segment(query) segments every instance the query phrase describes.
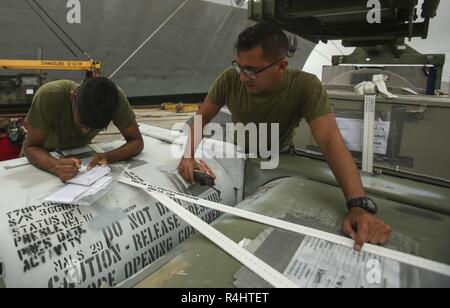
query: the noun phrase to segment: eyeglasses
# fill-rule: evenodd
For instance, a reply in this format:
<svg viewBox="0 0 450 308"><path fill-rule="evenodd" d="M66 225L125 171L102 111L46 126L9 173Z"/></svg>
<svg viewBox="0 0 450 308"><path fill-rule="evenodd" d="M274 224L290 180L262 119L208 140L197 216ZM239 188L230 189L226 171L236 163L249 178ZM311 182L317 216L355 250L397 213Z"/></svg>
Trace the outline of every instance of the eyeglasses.
<svg viewBox="0 0 450 308"><path fill-rule="evenodd" d="M235 59L232 63L233 68L235 69L238 74L240 74L244 73L244 75L250 79L254 80L257 79L258 75L259 74L267 70L272 67L283 59L284 58L281 58L276 61L268 66L259 70L255 70L250 68L242 67Z"/></svg>

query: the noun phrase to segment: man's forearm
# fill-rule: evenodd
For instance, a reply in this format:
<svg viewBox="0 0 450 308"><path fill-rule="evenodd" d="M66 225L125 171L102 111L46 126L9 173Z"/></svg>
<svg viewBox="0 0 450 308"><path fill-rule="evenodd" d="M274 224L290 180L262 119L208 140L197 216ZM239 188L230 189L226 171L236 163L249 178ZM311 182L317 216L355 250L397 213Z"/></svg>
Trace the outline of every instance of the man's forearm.
<svg viewBox="0 0 450 308"><path fill-rule="evenodd" d="M204 135L203 133L205 128L220 111L222 107L218 105L211 100L208 95L205 100L203 105L197 113L192 124L190 128L187 144L185 150L183 154L183 159L191 159L195 158L195 153L203 139Z"/></svg>
<svg viewBox="0 0 450 308"><path fill-rule="evenodd" d="M48 151L43 148L37 147L27 147L24 152L27 158L31 164L40 169L46 171L50 173L55 174L55 164L57 161L57 159L50 155Z"/></svg>
<svg viewBox="0 0 450 308"><path fill-rule="evenodd" d="M108 159L108 163L112 164L118 162L125 161L141 153L144 147L144 144L142 140L131 140L121 147L110 152L104 153Z"/></svg>
<svg viewBox="0 0 450 308"><path fill-rule="evenodd" d="M203 139L204 135L203 133L204 129L207 124L202 120L201 126L196 120L201 115L197 115L194 119L193 123L190 127L190 132L188 136L188 139L185 151L183 157L186 158L195 158L195 154L197 149L201 143Z"/></svg>
<svg viewBox="0 0 450 308"><path fill-rule="evenodd" d="M324 146L322 150L332 171L341 187L347 201L364 196L365 194L363 186L359 172L355 162L351 154L348 150L340 135L333 138Z"/></svg>

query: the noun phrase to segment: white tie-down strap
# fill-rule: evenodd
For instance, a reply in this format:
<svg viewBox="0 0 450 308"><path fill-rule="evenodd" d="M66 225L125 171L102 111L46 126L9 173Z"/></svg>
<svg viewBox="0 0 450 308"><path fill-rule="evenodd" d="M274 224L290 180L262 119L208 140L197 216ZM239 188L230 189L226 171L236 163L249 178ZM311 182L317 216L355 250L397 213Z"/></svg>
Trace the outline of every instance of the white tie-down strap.
<svg viewBox="0 0 450 308"><path fill-rule="evenodd" d="M364 129L363 148L362 171L369 173L373 173L374 157L374 141L375 121L376 99L376 95L365 95L364 112Z"/></svg>
<svg viewBox="0 0 450 308"><path fill-rule="evenodd" d="M373 173L374 157L374 142L375 120L377 90L388 98L398 98L398 96L393 94L388 91L387 86L385 82L388 80L388 76L383 74L378 74L372 76L372 82L363 82L355 86L355 92L365 96L364 109L364 123L363 146L362 169L364 172Z"/></svg>
<svg viewBox="0 0 450 308"><path fill-rule="evenodd" d="M154 195L163 195L169 198L188 202L225 213L280 229L324 240L353 249L355 243L352 239L345 237L296 224L229 206L224 205L166 189L158 186L146 183L136 175L129 171L125 171L119 182L129 185L154 193ZM383 257L416 267L428 270L433 272L450 276L450 266L445 264L440 263L393 250L387 249L383 247L369 244L365 244L362 251ZM244 250L240 246L238 250Z"/></svg>
<svg viewBox="0 0 450 308"><path fill-rule="evenodd" d="M373 83L377 86L378 91L384 95L388 98L398 98L398 96L391 93L388 89L386 83L389 77L387 75L381 74L375 74L377 75L373 75L372 79Z"/></svg>
<svg viewBox="0 0 450 308"><path fill-rule="evenodd" d="M163 192L162 189L158 189L150 188L148 184L136 182L132 183L132 182L124 179L122 182L145 190L150 195L157 200L187 223L223 250L274 287L279 288L299 288L298 285L266 263L249 252L202 220L171 199L173 195Z"/></svg>

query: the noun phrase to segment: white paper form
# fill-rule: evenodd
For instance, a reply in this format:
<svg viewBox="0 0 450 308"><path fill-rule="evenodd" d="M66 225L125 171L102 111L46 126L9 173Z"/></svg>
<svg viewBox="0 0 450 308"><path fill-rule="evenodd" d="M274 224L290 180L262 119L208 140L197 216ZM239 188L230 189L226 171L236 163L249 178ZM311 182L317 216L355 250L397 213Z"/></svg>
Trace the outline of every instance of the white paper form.
<svg viewBox="0 0 450 308"><path fill-rule="evenodd" d="M81 199L85 197L91 196L96 194L112 182L113 178L109 176L108 176L99 180L87 189L86 192L81 195L78 199Z"/></svg>
<svg viewBox="0 0 450 308"><path fill-rule="evenodd" d="M110 176L111 168L107 166L100 167L95 167L89 171L87 171L87 166L82 165L76 177L69 181L67 183L63 188L50 195L43 200L46 202L60 203L67 204L74 204L87 197L95 195L102 190L112 182L113 178Z"/></svg>
<svg viewBox="0 0 450 308"><path fill-rule="evenodd" d="M101 166L95 167L89 171L87 171L87 167L86 166L82 166L79 172L76 177L75 177L66 183L73 184L87 186L89 186L93 184L102 178L110 174L111 170L110 168L106 166L100 167Z"/></svg>
<svg viewBox="0 0 450 308"><path fill-rule="evenodd" d="M364 121L360 119L336 118L336 120L344 139L347 146L350 151L362 152L363 146L363 141ZM384 155L386 156L389 137L390 129L390 121L385 121L379 120L375 122L374 135L374 153Z"/></svg>
<svg viewBox="0 0 450 308"><path fill-rule="evenodd" d="M363 252L359 253L350 248L339 245L319 239L306 236L284 273L289 278L303 288L400 288L400 263L398 262Z"/></svg>
<svg viewBox="0 0 450 308"><path fill-rule="evenodd" d="M61 203L66 204L72 204L76 203L86 197L92 196L97 194L113 181L113 177L107 176L102 178L90 186L79 185L73 184L67 184L61 189L49 196L44 199L45 202Z"/></svg>
<svg viewBox="0 0 450 308"><path fill-rule="evenodd" d="M85 186L69 184L70 185L65 185L64 187L53 194L49 196L44 199L45 202L51 202L55 203L70 204L74 202L76 200L88 190L89 190L89 187Z"/></svg>

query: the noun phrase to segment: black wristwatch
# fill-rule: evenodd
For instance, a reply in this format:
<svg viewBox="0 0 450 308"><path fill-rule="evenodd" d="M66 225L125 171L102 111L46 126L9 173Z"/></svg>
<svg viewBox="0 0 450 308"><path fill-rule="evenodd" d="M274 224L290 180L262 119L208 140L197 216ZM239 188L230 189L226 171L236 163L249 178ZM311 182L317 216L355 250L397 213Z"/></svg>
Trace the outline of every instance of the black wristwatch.
<svg viewBox="0 0 450 308"><path fill-rule="evenodd" d="M371 214L376 215L378 212L378 208L375 202L371 199L365 196L365 197L358 198L351 200L347 203L347 207L348 211L349 211L354 208L360 208L370 213Z"/></svg>

